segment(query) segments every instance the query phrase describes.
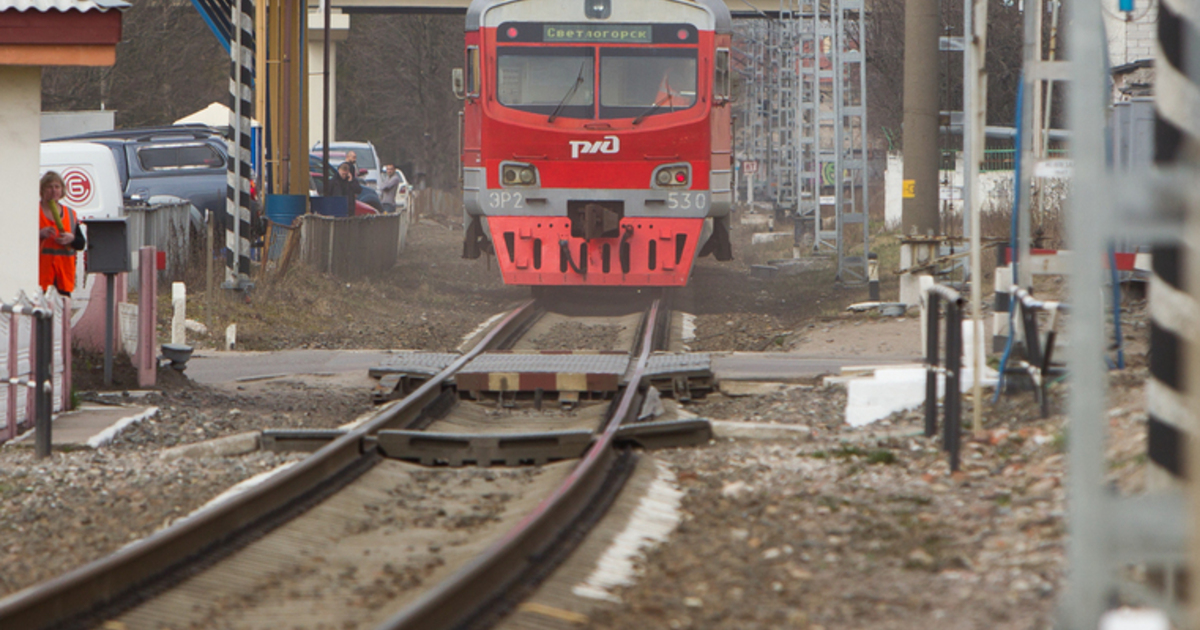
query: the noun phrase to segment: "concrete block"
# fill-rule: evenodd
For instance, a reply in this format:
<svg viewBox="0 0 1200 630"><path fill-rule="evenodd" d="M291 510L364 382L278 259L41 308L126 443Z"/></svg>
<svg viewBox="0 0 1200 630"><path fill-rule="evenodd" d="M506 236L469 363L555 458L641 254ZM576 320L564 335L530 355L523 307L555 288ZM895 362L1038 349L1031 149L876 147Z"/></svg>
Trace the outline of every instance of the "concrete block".
<svg viewBox="0 0 1200 630"><path fill-rule="evenodd" d="M761 214L742 213L739 219L740 224L750 226L760 226L765 227L769 225L772 219L769 215Z"/></svg>
<svg viewBox="0 0 1200 630"><path fill-rule="evenodd" d="M247 454L258 450L260 446L260 432L255 431L233 435L197 443L182 445L165 450L160 454L160 458L167 460L186 458L221 457L229 457Z"/></svg>
<svg viewBox="0 0 1200 630"><path fill-rule="evenodd" d="M778 267L767 265L751 265L750 274L752 278L763 279L771 279L777 276L779 271Z"/></svg>
<svg viewBox="0 0 1200 630"><path fill-rule="evenodd" d="M774 242L780 240L793 238L793 234L789 232L769 232L765 233L756 233L752 235L752 245L756 245Z"/></svg>
<svg viewBox="0 0 1200 630"><path fill-rule="evenodd" d="M1100 624L1100 630L1168 630L1171 626L1168 618L1162 611L1151 609L1140 609L1123 608L1106 612L1102 617Z"/></svg>
<svg viewBox="0 0 1200 630"><path fill-rule="evenodd" d="M747 381L723 380L719 384L719 390L723 395L731 397L740 397L762 395L782 392L789 388L787 384L775 382Z"/></svg>
<svg viewBox="0 0 1200 630"><path fill-rule="evenodd" d="M713 431L714 436L719 438L771 440L776 439L800 439L808 437L812 431L807 425L799 425L722 421L712 421Z"/></svg>

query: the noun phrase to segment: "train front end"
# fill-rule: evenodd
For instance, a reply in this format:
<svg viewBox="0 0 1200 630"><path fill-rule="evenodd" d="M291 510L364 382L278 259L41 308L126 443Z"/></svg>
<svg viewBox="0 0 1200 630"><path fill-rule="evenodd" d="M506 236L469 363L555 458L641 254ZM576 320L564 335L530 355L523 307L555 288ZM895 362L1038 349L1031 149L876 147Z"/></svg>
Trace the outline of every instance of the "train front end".
<svg viewBox="0 0 1200 630"><path fill-rule="evenodd" d="M731 259L728 230L732 191L729 51L731 22L725 4L719 0L476 0L468 11L462 151L466 221L464 257L473 258L492 248L508 285L685 286L698 254Z"/></svg>

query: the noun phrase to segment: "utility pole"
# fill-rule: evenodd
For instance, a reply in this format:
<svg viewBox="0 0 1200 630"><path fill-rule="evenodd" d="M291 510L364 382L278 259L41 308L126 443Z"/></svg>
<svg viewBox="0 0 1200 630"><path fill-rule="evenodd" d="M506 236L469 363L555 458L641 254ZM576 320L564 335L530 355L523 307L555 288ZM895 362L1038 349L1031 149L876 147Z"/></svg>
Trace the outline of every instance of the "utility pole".
<svg viewBox="0 0 1200 630"><path fill-rule="evenodd" d="M938 145L938 58L940 27L939 4L937 0L905 0L905 28L903 142L905 192L902 210L902 229L906 236L929 237L938 234L938 170L939 166Z"/></svg>

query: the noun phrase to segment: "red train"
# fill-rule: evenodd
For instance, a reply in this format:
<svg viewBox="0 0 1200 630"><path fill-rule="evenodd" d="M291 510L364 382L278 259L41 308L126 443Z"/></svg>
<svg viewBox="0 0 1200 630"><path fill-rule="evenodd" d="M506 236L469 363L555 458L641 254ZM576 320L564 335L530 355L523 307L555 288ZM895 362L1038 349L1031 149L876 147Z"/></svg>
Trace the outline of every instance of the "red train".
<svg viewBox="0 0 1200 630"><path fill-rule="evenodd" d="M714 255L719 261L732 259L728 224L732 198L730 12L722 0L473 0L468 10L466 25L466 63L460 93L465 99L462 142L462 162L465 212L464 258L475 258L493 250L507 285L684 286L697 256Z"/></svg>

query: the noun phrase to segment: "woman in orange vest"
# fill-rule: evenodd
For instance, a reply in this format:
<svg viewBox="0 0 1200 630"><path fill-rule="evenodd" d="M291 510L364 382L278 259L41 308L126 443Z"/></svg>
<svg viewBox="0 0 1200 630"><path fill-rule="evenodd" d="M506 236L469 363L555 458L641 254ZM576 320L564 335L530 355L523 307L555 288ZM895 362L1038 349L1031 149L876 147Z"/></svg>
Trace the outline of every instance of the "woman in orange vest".
<svg viewBox="0 0 1200 630"><path fill-rule="evenodd" d="M74 289L76 276L75 265L76 252L85 248L86 241L75 212L58 202L65 194L65 185L60 175L54 171L47 171L40 180L40 213L39 230L40 244L39 267L39 284L44 292L53 284L61 295L69 296Z"/></svg>

